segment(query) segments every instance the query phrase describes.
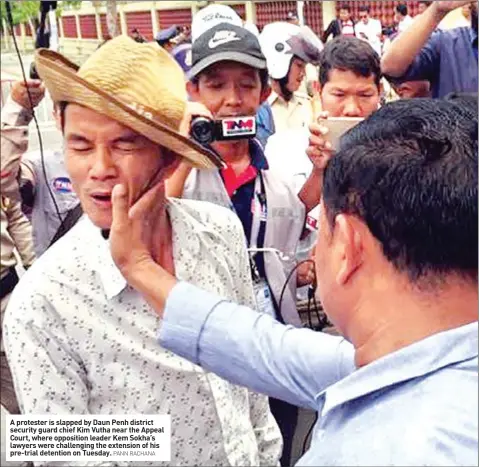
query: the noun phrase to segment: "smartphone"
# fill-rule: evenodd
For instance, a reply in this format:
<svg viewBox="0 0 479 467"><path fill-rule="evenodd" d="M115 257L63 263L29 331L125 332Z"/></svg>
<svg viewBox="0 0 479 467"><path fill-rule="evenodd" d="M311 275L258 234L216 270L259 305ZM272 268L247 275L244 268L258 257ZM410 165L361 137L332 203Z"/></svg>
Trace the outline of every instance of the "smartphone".
<svg viewBox="0 0 479 467"><path fill-rule="evenodd" d="M326 119L320 119L319 122L330 130L325 137L332 145L334 150L338 150L341 137L348 131L354 127L359 123L364 120L363 118L351 117L329 117Z"/></svg>

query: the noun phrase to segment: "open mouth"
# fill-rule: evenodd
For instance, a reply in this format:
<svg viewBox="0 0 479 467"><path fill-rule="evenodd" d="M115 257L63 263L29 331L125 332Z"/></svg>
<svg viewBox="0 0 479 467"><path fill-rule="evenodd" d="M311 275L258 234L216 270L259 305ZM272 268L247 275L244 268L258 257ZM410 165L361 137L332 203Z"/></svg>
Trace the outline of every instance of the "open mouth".
<svg viewBox="0 0 479 467"><path fill-rule="evenodd" d="M111 194L105 194L107 193L103 194L92 194L91 196L93 199L97 204L106 205L111 205Z"/></svg>

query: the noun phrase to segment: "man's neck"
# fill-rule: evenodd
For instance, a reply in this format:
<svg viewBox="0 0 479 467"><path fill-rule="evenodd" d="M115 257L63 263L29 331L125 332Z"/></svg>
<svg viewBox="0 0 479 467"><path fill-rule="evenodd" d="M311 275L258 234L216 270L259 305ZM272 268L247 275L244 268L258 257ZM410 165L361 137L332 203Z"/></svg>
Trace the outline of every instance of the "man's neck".
<svg viewBox="0 0 479 467"><path fill-rule="evenodd" d="M441 332L451 330L477 321L478 298L477 287L467 285L459 278L440 290L422 291L406 288L401 290L397 287L390 288L377 296L370 295L365 297L352 319L348 324L346 332L356 351L355 359L357 367L364 366L387 355Z"/></svg>
<svg viewBox="0 0 479 467"><path fill-rule="evenodd" d="M155 233L151 240L151 246L152 256L155 262L165 269L165 270L174 275L173 244L172 226L169 214L165 205L154 222L155 226L151 231Z"/></svg>
<svg viewBox="0 0 479 467"><path fill-rule="evenodd" d="M237 140L233 142L217 142L212 145L215 150L223 159L227 164L233 166L233 168L238 165L241 166L245 164L249 164L250 160L249 140L245 139L241 140Z"/></svg>
<svg viewBox="0 0 479 467"><path fill-rule="evenodd" d="M278 98L287 103L293 98L294 93L291 93L291 95L287 97L283 94L283 92L279 83L279 81L275 80L271 80L271 85L272 91L278 95Z"/></svg>

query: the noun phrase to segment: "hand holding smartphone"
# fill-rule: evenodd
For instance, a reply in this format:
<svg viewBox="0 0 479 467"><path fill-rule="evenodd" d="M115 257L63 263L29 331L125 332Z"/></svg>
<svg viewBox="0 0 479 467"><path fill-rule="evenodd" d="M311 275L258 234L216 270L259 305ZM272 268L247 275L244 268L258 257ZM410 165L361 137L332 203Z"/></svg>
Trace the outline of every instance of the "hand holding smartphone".
<svg viewBox="0 0 479 467"><path fill-rule="evenodd" d="M333 150L337 151L339 148L340 140L343 135L362 121L363 121L363 118L355 117L329 117L325 119L320 119L319 123L328 129L328 133L324 137L332 146Z"/></svg>

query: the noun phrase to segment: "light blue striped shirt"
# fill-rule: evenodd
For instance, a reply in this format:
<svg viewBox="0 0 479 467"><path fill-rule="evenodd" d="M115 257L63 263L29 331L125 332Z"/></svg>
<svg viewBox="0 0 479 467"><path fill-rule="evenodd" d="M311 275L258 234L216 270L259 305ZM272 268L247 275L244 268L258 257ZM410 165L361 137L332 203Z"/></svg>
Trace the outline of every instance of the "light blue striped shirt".
<svg viewBox="0 0 479 467"><path fill-rule="evenodd" d="M297 464L301 466L423 466L478 466L478 323L437 334L393 353L357 370L354 366L354 349L344 339L280 324L268 316L230 302L185 283L179 283L169 296L159 335L160 345L232 382L319 412L310 448Z"/></svg>

